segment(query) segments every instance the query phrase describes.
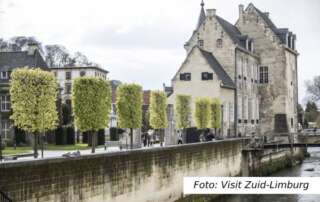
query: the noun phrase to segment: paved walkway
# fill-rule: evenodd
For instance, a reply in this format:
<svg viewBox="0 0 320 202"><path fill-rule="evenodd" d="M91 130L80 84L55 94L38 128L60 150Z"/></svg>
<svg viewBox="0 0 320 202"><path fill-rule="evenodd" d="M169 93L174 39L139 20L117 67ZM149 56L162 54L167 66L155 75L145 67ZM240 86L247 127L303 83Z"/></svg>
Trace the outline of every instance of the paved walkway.
<svg viewBox="0 0 320 202"><path fill-rule="evenodd" d="M38 150L39 155L37 159L36 159L32 156L25 157L21 157L16 160L7 160L0 162L1 163L11 162L22 161L27 161L36 160L47 159L51 158L62 157L63 154L77 152L77 150L70 150L66 151L64 150L52 151L54 150L46 151L45 149L44 154L44 158L41 158L41 150ZM96 148L95 153L96 154L103 153L107 153L116 152L120 151L119 147L108 147L106 151L103 147L99 147L101 148ZM92 154L91 151L91 149L87 149L85 150L80 150L80 155L88 155ZM154 145L149 147L143 147L140 149L148 149L156 147L160 147L159 143ZM122 149L121 151L126 151L126 149Z"/></svg>

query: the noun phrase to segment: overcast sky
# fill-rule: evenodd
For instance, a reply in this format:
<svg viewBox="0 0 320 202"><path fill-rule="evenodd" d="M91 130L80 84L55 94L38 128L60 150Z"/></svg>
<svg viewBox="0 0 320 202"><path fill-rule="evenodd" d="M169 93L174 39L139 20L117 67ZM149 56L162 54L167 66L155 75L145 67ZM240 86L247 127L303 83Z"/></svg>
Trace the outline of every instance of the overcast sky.
<svg viewBox="0 0 320 202"><path fill-rule="evenodd" d="M7 39L14 36L34 36L44 44L61 44L67 47L71 52L78 51L83 52L91 60L100 64L110 72L109 78L129 82L141 83L145 89L161 89L163 83L169 85L171 79L183 61L186 55L183 45L190 36L195 27L200 9L200 0L86 0L0 0L0 37ZM261 10L270 12L270 16L277 27L287 27L297 35L297 47L300 54L298 62L299 74L299 83L300 101L305 95L305 81L316 75L320 75L320 66L318 61L320 56L320 0L314 0L254 0L250 1L244 0L205 0L205 8L217 8L217 14L234 24L238 16L238 5L244 3L245 7L251 2Z"/></svg>

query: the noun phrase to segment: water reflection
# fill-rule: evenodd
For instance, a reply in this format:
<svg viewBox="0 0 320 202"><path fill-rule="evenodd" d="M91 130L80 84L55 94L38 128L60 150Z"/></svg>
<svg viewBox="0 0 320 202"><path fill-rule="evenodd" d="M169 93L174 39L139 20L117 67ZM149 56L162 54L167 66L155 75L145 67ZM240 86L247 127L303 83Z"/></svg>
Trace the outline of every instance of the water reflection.
<svg viewBox="0 0 320 202"><path fill-rule="evenodd" d="M230 196L225 196L218 199L212 200L212 202L320 202L320 195L228 195ZM305 160L302 165L292 168L284 170L274 174L273 176L296 176L311 177L315 176L320 177L320 148L311 148L307 150L311 155L311 157ZM306 169L311 169L312 167L315 171L306 171Z"/></svg>

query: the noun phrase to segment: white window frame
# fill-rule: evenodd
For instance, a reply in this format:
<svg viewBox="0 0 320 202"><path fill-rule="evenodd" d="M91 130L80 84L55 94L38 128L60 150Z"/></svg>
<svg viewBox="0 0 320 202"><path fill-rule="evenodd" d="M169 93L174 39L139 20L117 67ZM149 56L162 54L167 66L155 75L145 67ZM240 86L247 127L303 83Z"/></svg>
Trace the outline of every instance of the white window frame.
<svg viewBox="0 0 320 202"><path fill-rule="evenodd" d="M70 83L65 83L65 94L69 94L68 95L72 93L72 84ZM70 86L70 92L67 91L67 86Z"/></svg>
<svg viewBox="0 0 320 202"><path fill-rule="evenodd" d="M259 66L259 83L262 84L266 84L270 82L269 74L269 70L268 66Z"/></svg>
<svg viewBox="0 0 320 202"><path fill-rule="evenodd" d="M4 135L4 139L7 139L8 138L8 134L10 130L11 126L10 121L8 120L2 120L1 123L1 136L2 134Z"/></svg>
<svg viewBox="0 0 320 202"><path fill-rule="evenodd" d="M8 95L1 95L1 111L3 112L7 112L11 110L11 103L10 96Z"/></svg>
<svg viewBox="0 0 320 202"><path fill-rule="evenodd" d="M9 74L8 71L1 71L1 79L8 79L9 78Z"/></svg>

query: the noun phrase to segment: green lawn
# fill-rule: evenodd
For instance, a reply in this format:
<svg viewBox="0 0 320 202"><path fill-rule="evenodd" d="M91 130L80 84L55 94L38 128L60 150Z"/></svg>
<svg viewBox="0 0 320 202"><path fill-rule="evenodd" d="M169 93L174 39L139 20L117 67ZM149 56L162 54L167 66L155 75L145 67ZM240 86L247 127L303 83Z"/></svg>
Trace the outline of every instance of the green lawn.
<svg viewBox="0 0 320 202"><path fill-rule="evenodd" d="M90 149L87 144L83 144L67 145L54 145L50 144L45 146L45 150L62 150L66 151L79 150L83 150ZM16 147L16 149L13 148L15 147L6 147L4 151L3 149L3 155L14 155L18 154L31 153L33 152L33 148L29 146L30 147ZM41 150L41 146L39 145L38 149ZM99 147L101 147L100 145Z"/></svg>
<svg viewBox="0 0 320 202"><path fill-rule="evenodd" d="M83 144L67 145L54 145L50 144L45 147L45 150L67 150L65 151L74 150L82 150L89 149L92 147L88 147L88 145L87 144Z"/></svg>
<svg viewBox="0 0 320 202"><path fill-rule="evenodd" d="M32 153L32 148L30 147L18 147L15 149L12 147L6 147L5 150L1 151L3 152L3 155L13 155L17 154Z"/></svg>

